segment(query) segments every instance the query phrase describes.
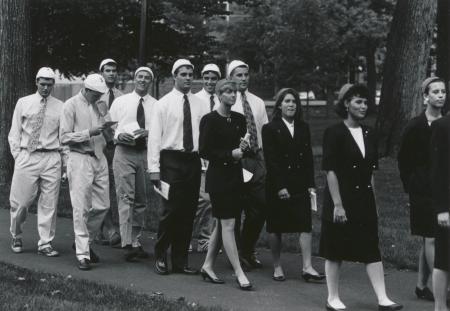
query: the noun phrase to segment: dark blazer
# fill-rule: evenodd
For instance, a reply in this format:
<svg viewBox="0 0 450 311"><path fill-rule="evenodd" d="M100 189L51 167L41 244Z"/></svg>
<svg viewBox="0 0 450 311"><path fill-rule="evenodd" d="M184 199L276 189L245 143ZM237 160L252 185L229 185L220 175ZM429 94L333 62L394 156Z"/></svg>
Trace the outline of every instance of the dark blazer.
<svg viewBox="0 0 450 311"><path fill-rule="evenodd" d="M430 155L429 148L431 136L431 128L428 124L428 122L424 111L420 115L410 120L404 130L398 155L398 167L400 172L400 176L406 193L429 197L431 196L430 179Z"/></svg>
<svg viewBox="0 0 450 311"><path fill-rule="evenodd" d="M262 131L263 148L267 171L266 182L268 193L277 194L279 190L286 188L292 194L306 192L308 188L315 187L314 176L314 167L309 127L304 121L296 121L294 125L294 137L292 137L286 125L282 119L276 119L263 126Z"/></svg>
<svg viewBox="0 0 450 311"><path fill-rule="evenodd" d="M444 212L450 212L450 182L449 165L450 157L449 153L450 135L450 115L446 115L432 123L431 128L432 133L430 146L431 152L431 177L432 199L432 204L436 214Z"/></svg>
<svg viewBox="0 0 450 311"><path fill-rule="evenodd" d="M377 214L374 195L371 183L372 171L378 168L378 162L377 139L374 131L365 125L361 125L362 129L365 148L365 157L363 157L359 148L346 125L342 122L328 127L324 132L322 168L326 171L334 171L337 176L342 203L347 215L349 222L366 223L372 223L377 221ZM323 213L323 218L329 221L333 221L333 215L334 205L327 185L325 191Z"/></svg>

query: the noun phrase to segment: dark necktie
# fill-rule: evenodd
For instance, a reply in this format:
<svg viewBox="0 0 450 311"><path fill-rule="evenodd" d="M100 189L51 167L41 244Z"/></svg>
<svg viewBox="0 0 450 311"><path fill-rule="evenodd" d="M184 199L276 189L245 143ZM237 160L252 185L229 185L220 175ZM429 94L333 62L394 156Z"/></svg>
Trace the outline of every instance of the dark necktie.
<svg viewBox="0 0 450 311"><path fill-rule="evenodd" d="M241 92L242 102L244 113L246 120L247 126L247 130L250 135L250 148L255 151L258 147L257 132L254 116L251 109L250 105L247 100L246 96L244 92Z"/></svg>
<svg viewBox="0 0 450 311"><path fill-rule="evenodd" d="M214 95L211 95L210 98L210 111L213 111L215 104L214 99Z"/></svg>
<svg viewBox="0 0 450 311"><path fill-rule="evenodd" d="M144 99L141 97L139 101L138 107L137 110L137 115L136 117L138 125L139 123L140 128L145 129L145 116L143 104Z"/></svg>
<svg viewBox="0 0 450 311"><path fill-rule="evenodd" d="M110 108L115 98L114 93L112 89L110 89L109 93L108 108Z"/></svg>
<svg viewBox="0 0 450 311"><path fill-rule="evenodd" d="M183 95L184 100L183 113L184 117L183 122L183 146L185 150L185 151L190 152L193 150L193 141L192 130L191 113L189 101L187 95Z"/></svg>

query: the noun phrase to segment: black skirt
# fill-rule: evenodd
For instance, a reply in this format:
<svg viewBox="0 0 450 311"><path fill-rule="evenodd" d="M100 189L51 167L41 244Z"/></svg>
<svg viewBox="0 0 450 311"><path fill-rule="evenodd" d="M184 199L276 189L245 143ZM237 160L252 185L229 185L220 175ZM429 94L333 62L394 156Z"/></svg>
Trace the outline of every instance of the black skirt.
<svg viewBox="0 0 450 311"><path fill-rule="evenodd" d="M424 237L434 237L435 233L436 223L436 217L434 211L432 207L431 197L429 196L412 193L410 193L410 225L412 234Z"/></svg>
<svg viewBox="0 0 450 311"><path fill-rule="evenodd" d="M242 194L237 191L233 193L224 192L226 193L209 193L212 207L212 216L219 219L228 219L237 218L242 211Z"/></svg>
<svg viewBox="0 0 450 311"><path fill-rule="evenodd" d="M440 270L449 271L450 249L450 230L443 228L439 228L436 233L435 246L435 258L434 267Z"/></svg>
<svg viewBox="0 0 450 311"><path fill-rule="evenodd" d="M381 255L379 249L379 243L377 223L372 222L364 224L360 223L355 223L337 224L323 219L322 224L319 252L320 256L333 261L347 261L367 263L372 263L381 261Z"/></svg>

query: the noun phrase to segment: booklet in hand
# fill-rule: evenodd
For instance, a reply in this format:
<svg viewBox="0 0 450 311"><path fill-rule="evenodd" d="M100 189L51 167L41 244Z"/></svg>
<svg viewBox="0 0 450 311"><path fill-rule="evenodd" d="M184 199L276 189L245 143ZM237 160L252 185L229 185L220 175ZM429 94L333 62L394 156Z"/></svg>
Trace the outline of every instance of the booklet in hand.
<svg viewBox="0 0 450 311"><path fill-rule="evenodd" d="M116 121L106 121L104 124L105 127L109 128L113 126L119 122Z"/></svg>

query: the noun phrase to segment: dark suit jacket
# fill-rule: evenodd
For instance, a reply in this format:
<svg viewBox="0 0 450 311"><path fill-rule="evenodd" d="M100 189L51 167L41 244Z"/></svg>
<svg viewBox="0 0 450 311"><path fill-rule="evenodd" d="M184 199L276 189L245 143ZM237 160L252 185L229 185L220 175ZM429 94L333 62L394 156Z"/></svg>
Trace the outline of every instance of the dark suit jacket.
<svg viewBox="0 0 450 311"><path fill-rule="evenodd" d="M436 214L444 212L450 212L450 198L449 200L450 192L449 165L450 157L449 153L450 133L450 115L447 115L433 122L431 127L432 131L430 148L431 150L431 177L432 199L432 204Z"/></svg>
<svg viewBox="0 0 450 311"><path fill-rule="evenodd" d="M314 187L314 168L309 126L304 121L296 121L294 125L294 137L292 137L286 125L282 119L276 119L263 126L262 131L263 148L267 171L266 182L268 194L276 195L278 191L284 188L288 189L291 195L293 194L306 192L309 187Z"/></svg>

